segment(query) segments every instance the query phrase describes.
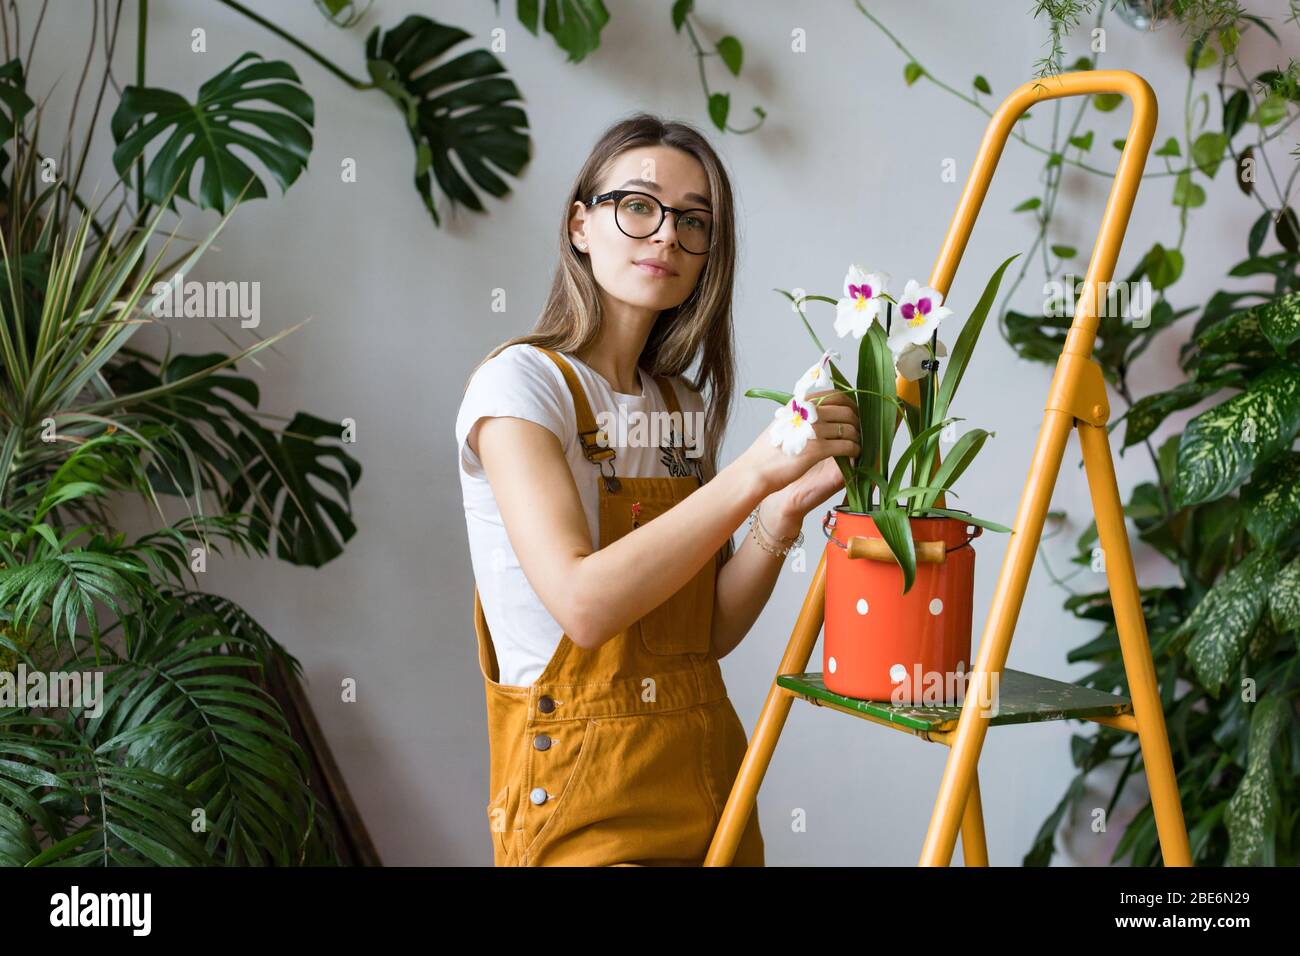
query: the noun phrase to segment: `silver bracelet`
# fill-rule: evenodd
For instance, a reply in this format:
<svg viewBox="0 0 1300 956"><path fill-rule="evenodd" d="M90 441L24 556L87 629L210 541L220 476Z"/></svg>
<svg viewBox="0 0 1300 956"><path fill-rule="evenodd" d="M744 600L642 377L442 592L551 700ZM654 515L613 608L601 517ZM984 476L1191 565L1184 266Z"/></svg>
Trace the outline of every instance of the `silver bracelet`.
<svg viewBox="0 0 1300 956"><path fill-rule="evenodd" d="M775 549L767 545L760 536L759 531L774 541L783 542L789 539L771 534L762 523L760 512L761 502L751 513L749 521L751 533L754 539L759 546L770 553L779 556L785 556L792 550L802 545L805 533L801 530L795 539L780 550Z"/></svg>

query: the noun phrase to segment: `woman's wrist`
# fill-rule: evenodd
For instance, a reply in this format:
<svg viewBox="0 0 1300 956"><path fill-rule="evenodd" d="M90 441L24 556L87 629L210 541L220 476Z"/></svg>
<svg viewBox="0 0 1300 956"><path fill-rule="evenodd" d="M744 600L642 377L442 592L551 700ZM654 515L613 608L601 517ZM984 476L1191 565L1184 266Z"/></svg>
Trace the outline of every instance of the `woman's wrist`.
<svg viewBox="0 0 1300 956"><path fill-rule="evenodd" d="M783 543L793 542L800 534L806 513L793 502L786 488L767 496L759 506L759 516L763 527L770 535L781 539Z"/></svg>

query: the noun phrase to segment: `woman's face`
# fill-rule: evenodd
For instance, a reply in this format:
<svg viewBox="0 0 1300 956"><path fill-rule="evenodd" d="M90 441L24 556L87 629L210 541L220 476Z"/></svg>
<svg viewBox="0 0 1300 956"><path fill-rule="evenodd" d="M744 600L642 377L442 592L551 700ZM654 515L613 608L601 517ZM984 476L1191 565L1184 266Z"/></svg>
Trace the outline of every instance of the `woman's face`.
<svg viewBox="0 0 1300 956"><path fill-rule="evenodd" d="M632 238L620 230L615 218L615 203L612 199L590 208L575 201L570 221L570 236L580 254L589 255L595 279L608 295L630 305L657 311L679 305L691 294L709 255L690 254L680 246L677 217L672 213L665 215L657 231L644 238ZM711 209L711 201L705 169L694 156L672 147L652 146L629 149L619 156L594 194L599 195L616 189L635 190L658 198L664 205L682 209ZM641 215L649 215L650 227L659 214L658 208L644 202L632 208ZM639 260L651 260L667 268L667 275L638 264Z"/></svg>

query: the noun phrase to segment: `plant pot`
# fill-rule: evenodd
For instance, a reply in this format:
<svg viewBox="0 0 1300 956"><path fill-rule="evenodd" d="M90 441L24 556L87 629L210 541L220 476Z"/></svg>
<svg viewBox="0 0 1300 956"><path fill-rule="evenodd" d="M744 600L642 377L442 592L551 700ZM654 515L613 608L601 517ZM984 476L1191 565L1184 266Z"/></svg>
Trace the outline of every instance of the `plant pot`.
<svg viewBox="0 0 1300 956"><path fill-rule="evenodd" d="M904 595L904 574L871 517L840 505L826 515L822 527L827 536L825 622L823 649L823 682L829 690L848 697L905 704L932 705L960 703L971 658L974 552L971 542L983 529L951 517L909 518L917 555L916 574L912 588Z"/></svg>

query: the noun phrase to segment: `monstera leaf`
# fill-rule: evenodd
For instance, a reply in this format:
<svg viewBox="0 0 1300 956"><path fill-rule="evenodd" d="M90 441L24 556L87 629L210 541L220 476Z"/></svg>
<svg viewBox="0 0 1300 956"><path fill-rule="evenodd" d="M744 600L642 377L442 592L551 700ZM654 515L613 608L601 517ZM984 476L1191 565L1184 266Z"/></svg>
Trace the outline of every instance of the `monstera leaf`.
<svg viewBox="0 0 1300 956"><path fill-rule="evenodd" d="M300 411L279 436L267 431L241 412L236 415L243 426L244 461L249 462L242 475L232 486L225 500L226 511L242 511L250 507L256 534L264 535L272 525L276 531L277 557L295 564L319 567L342 552L342 545L355 534L356 528L351 519L350 492L361 475L361 465L335 444L328 444L320 439L339 439L340 425ZM265 538L258 543L266 551ZM312 479L322 485L319 491Z"/></svg>
<svg viewBox="0 0 1300 956"><path fill-rule="evenodd" d="M284 191L296 180L306 166L311 149L314 106L292 66L282 61L265 61L250 51L201 86L195 104L167 89L127 86L110 125L117 146L112 156L115 168L122 176L156 139L163 138L146 170L144 185L146 199L156 204L167 201L169 188L178 183L175 194L191 202L189 184L196 166L203 164L198 205L227 213L243 190L247 198L266 198L267 192L260 178L233 150L244 150L256 157L271 173ZM272 105L276 111L251 107L258 101Z"/></svg>
<svg viewBox="0 0 1300 956"><path fill-rule="evenodd" d="M568 62L578 62L598 47L601 31L610 18L601 0L545 0L542 24L545 30L554 37L557 44L568 53ZM539 0L517 0L516 12L519 20L533 35L537 36ZM500 7L499 0L494 0L498 14Z"/></svg>
<svg viewBox="0 0 1300 956"><path fill-rule="evenodd" d="M21 60L15 58L0 66L0 146L4 145L12 138L15 128L21 125L26 115L33 107L34 103L25 91L25 79Z"/></svg>
<svg viewBox="0 0 1300 956"><path fill-rule="evenodd" d="M505 67L497 57L485 50L473 50L441 63L433 61L471 35L465 31L413 14L385 35L376 27L367 40L368 71L376 84L388 94L403 115L416 150L415 186L436 224L442 224L433 202L430 173L450 200L480 212L486 211L474 188L451 163L452 153L477 187L499 198L509 193L509 185L494 172L489 163L516 177L529 160L528 119L521 108L506 104L522 99L517 86L503 75Z"/></svg>

